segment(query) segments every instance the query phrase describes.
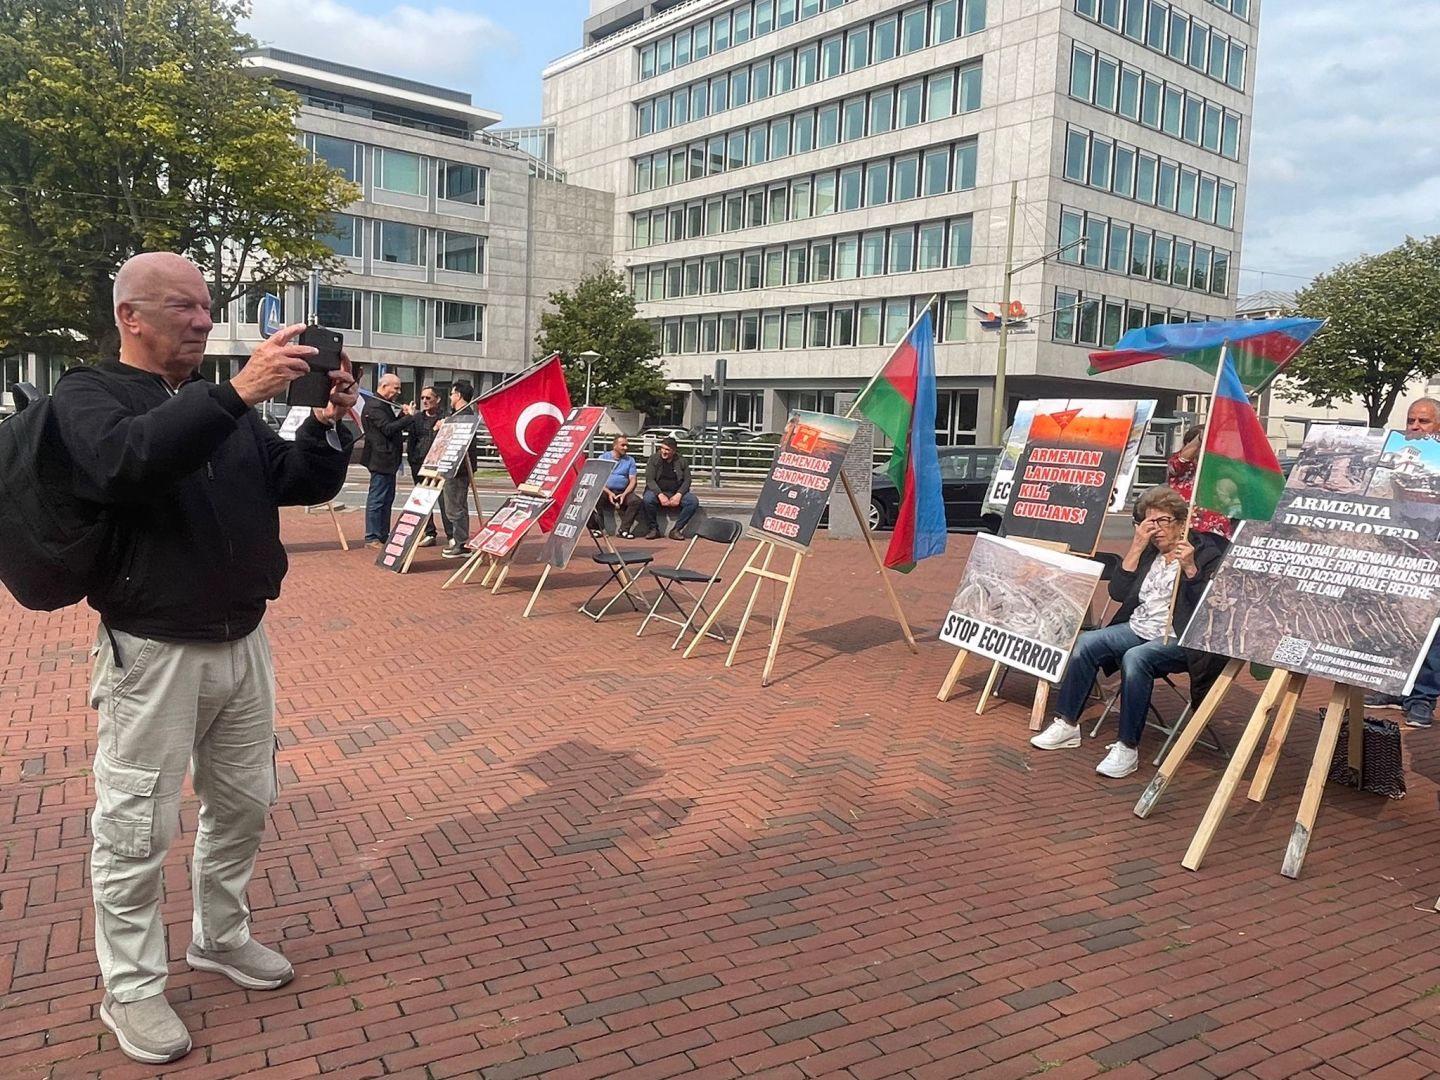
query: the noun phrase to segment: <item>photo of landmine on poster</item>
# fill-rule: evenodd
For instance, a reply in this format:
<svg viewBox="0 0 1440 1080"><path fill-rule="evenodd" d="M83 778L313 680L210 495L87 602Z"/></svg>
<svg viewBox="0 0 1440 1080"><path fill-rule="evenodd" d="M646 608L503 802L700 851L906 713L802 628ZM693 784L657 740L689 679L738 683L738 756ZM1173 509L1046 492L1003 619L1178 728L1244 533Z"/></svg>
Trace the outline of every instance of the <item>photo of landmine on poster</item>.
<svg viewBox="0 0 1440 1080"><path fill-rule="evenodd" d="M982 533L977 535L958 590L941 630L940 638L970 653L998 661L1051 682L1059 682L1090 606L1102 567L1093 560Z"/></svg>
<svg viewBox="0 0 1440 1080"><path fill-rule="evenodd" d="M1244 522L1182 637L1183 646L1322 677L1382 693L1407 694L1433 637L1440 608L1440 543L1435 542L1431 503L1413 499L1412 491L1428 483L1425 472L1440 476L1440 442L1376 430L1316 427L1311 432L1270 523Z"/></svg>

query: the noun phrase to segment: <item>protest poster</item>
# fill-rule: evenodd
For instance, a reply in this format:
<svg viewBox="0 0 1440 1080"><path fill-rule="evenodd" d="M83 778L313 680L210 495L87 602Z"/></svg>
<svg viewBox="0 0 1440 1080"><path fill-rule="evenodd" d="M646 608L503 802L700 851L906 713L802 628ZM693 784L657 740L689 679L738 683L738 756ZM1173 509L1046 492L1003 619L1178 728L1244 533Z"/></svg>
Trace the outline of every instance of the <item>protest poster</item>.
<svg viewBox="0 0 1440 1080"><path fill-rule="evenodd" d="M415 549L424 533L426 523L432 513L440 495L440 487L422 485L414 488L401 509L390 536L380 550L375 561L375 566L398 573L402 572L410 555Z"/></svg>
<svg viewBox="0 0 1440 1080"><path fill-rule="evenodd" d="M307 417L311 415L313 411L310 406L290 406L277 433L280 438L288 442L294 442L299 428Z"/></svg>
<svg viewBox="0 0 1440 1080"><path fill-rule="evenodd" d="M1244 522L1182 636L1181 645L1387 694L1408 694L1435 633L1440 606L1440 544L1435 538L1440 519L1440 442L1431 437L1409 438L1402 432L1319 425L1312 428L1270 522Z"/></svg>
<svg viewBox="0 0 1440 1080"><path fill-rule="evenodd" d="M1103 567L1096 561L980 532L976 536L962 579L941 629L939 638L972 654L986 657L1054 684L1060 680L1091 603Z"/></svg>
<svg viewBox="0 0 1440 1080"><path fill-rule="evenodd" d="M1016 414L998 461L982 505L982 513L1003 514L1010 499L1014 476L1027 441L1036 406L1036 401L1025 401L1018 405Z"/></svg>
<svg viewBox="0 0 1440 1080"><path fill-rule="evenodd" d="M1038 401L1004 514L1003 529L1005 536L1035 539L1064 545L1073 551L1089 553L1095 549L1136 414L1136 401L1049 399Z"/></svg>
<svg viewBox="0 0 1440 1080"><path fill-rule="evenodd" d="M467 454L474 440L479 421L472 411L445 419L436 425L434 438L419 471L421 475L451 479L461 474Z"/></svg>
<svg viewBox="0 0 1440 1080"><path fill-rule="evenodd" d="M809 549L832 490L840 475L847 451L860 425L860 421L821 413L792 410L775 453L770 471L763 485L749 524L748 532L752 537L802 551Z"/></svg>
<svg viewBox="0 0 1440 1080"><path fill-rule="evenodd" d="M577 543L600 499L606 482L615 467L612 461L596 460L587 463L576 478L551 530L534 561L559 569L565 568L573 555Z"/></svg>
<svg viewBox="0 0 1440 1080"><path fill-rule="evenodd" d="M525 481L518 486L523 493L549 499L563 493L571 472L584 457L587 448L605 414L604 407L583 406L572 409L564 422L538 457Z"/></svg>
<svg viewBox="0 0 1440 1080"><path fill-rule="evenodd" d="M466 545L469 550L490 555L498 559L509 555L519 543L525 534L539 519L553 501L547 497L538 497L515 495L509 497L479 531L470 537Z"/></svg>
<svg viewBox="0 0 1440 1080"><path fill-rule="evenodd" d="M1123 454L1116 481L1107 512L1118 513L1123 511L1137 473L1142 445L1158 403L1152 399L1137 401L1130 437Z"/></svg>

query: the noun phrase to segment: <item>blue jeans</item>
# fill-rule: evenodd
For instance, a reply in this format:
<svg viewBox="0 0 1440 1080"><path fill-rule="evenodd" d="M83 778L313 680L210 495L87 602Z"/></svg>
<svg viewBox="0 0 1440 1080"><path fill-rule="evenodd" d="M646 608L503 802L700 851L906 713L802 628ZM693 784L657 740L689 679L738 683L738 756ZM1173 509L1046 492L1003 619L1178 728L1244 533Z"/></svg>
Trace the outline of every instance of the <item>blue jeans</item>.
<svg viewBox="0 0 1440 1080"><path fill-rule="evenodd" d="M365 542L378 541L383 543L388 537L391 530L391 513L396 491L396 477L394 473L385 474L371 472L366 504L365 533Z"/></svg>
<svg viewBox="0 0 1440 1080"><path fill-rule="evenodd" d="M1186 654L1176 643L1164 644L1159 640L1146 641L1135 634L1128 622L1081 634L1059 687L1057 713L1069 723L1076 724L1100 668L1109 663L1121 669L1119 741L1132 750L1138 746L1142 735L1155 680L1161 675L1181 672L1187 669Z"/></svg>
<svg viewBox="0 0 1440 1080"><path fill-rule="evenodd" d="M1440 699L1440 632L1439 632L1418 672L1411 694L1402 701L1408 713L1419 706L1421 711L1433 712L1437 699Z"/></svg>
<svg viewBox="0 0 1440 1080"><path fill-rule="evenodd" d="M681 496L678 518L674 528L682 531L699 509L698 497L688 492ZM650 530L658 531L659 493L652 491L646 491L643 497L643 511Z"/></svg>

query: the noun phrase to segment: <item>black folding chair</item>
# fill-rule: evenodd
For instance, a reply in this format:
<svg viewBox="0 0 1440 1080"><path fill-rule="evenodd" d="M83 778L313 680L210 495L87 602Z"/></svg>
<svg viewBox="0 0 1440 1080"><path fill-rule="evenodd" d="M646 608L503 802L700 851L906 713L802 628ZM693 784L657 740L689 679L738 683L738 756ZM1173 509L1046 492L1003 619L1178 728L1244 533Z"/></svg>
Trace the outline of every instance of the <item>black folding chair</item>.
<svg viewBox="0 0 1440 1080"><path fill-rule="evenodd" d="M742 535L742 526L736 521L707 517L699 525L675 567L648 567L649 574L656 582L659 593L637 631L637 636L642 635L650 620L659 620L681 627L670 649L676 648L699 616L709 617L703 605L709 592L720 580L725 565ZM724 546L723 552L713 570L707 572L694 569L686 565L697 544L702 540ZM679 588L694 603L689 613L671 593L673 588ZM658 609L667 600L684 619L659 614ZM717 625L706 635L722 641L726 638ZM703 585L698 597L690 587Z"/></svg>
<svg viewBox="0 0 1440 1080"><path fill-rule="evenodd" d="M591 528L590 535L597 549L591 556L592 561L608 570L610 575L579 607L579 611L598 622L620 598L624 597L636 612L646 610L644 604L648 604L648 597L637 585L640 574L653 561L654 555L652 551L622 551L601 543L601 535ZM618 592L598 611L591 610L590 604L612 585L618 586ZM641 602L637 602L632 592L639 596Z"/></svg>

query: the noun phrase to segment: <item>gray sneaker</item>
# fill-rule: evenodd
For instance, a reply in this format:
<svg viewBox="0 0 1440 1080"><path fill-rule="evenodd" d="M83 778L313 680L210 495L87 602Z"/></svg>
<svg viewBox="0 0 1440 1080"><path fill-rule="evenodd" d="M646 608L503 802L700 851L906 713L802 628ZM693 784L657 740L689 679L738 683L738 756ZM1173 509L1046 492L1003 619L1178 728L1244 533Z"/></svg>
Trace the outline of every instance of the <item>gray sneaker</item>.
<svg viewBox="0 0 1440 1080"><path fill-rule="evenodd" d="M179 1059L191 1050L191 1038L184 1024L169 1004L163 993L128 1003L117 1002L108 992L100 1005L100 1017L105 1026L114 1033L122 1051L134 1061L151 1064L165 1063Z"/></svg>
<svg viewBox="0 0 1440 1080"><path fill-rule="evenodd" d="M1403 708L1404 698L1394 695L1379 693L1369 693L1364 696L1363 703L1366 708Z"/></svg>
<svg viewBox="0 0 1440 1080"><path fill-rule="evenodd" d="M1434 719L1434 702L1422 702L1411 704L1407 710L1406 725L1411 728L1428 729L1432 727Z"/></svg>
<svg viewBox="0 0 1440 1080"><path fill-rule="evenodd" d="M230 950L205 950L193 941L187 950L186 961L192 969L219 973L225 975L238 985L247 989L270 990L284 985L294 978L294 968L281 954L251 939L241 946Z"/></svg>

